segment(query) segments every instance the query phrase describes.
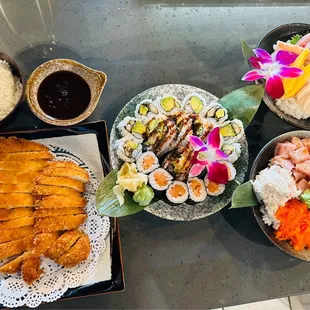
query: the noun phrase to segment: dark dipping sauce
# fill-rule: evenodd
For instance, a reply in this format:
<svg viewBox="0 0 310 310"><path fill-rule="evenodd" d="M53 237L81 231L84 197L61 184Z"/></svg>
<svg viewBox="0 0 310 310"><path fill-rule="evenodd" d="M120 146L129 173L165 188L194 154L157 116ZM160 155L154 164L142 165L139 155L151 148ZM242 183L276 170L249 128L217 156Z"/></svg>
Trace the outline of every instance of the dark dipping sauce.
<svg viewBox="0 0 310 310"><path fill-rule="evenodd" d="M88 84L81 76L69 71L58 71L46 77L42 82L39 87L37 96L39 105L43 111L45 113L53 118L66 120L75 118L82 114L87 108L91 99L91 92Z"/></svg>

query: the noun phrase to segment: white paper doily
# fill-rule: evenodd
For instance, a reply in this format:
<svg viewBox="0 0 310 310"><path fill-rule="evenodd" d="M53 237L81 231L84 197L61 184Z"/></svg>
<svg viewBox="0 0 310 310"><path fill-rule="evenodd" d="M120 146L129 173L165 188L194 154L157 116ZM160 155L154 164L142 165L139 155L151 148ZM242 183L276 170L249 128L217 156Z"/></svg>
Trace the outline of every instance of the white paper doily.
<svg viewBox="0 0 310 310"><path fill-rule="evenodd" d="M39 306L43 302L52 302L62 297L65 292L70 288L75 288L81 285L83 279L93 273L99 260L100 254L106 249L105 239L110 229L110 222L108 217L102 217L98 215L96 208L95 195L98 183L94 175L82 160L65 149L50 145L49 148L56 156L56 160L73 161L86 170L90 176L90 181L87 185L85 195L87 202L86 210L88 215L88 220L79 228L89 235L91 246L91 252L87 260L72 268L65 268L60 266L53 261L42 257L41 267L44 271L44 275L38 280L30 286L23 281L20 274L8 276L0 276L0 303L7 307L19 307L25 305L32 308Z"/></svg>

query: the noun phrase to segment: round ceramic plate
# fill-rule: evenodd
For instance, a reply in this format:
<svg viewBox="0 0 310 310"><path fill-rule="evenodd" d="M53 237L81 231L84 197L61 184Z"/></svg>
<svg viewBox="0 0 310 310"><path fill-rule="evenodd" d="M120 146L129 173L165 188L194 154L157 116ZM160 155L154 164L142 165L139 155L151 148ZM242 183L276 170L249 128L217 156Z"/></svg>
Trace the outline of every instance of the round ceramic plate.
<svg viewBox="0 0 310 310"><path fill-rule="evenodd" d="M250 174L250 179L254 180L257 174L263 169L267 168L269 161L274 155L274 151L276 146L279 142L283 142L289 140L295 136L301 138L310 138L310 131L296 131L288 132L277 137L270 141L260 152L256 158L253 164ZM272 227L267 225L263 222L262 215L260 211L261 206L257 206L253 208L254 215L260 227L268 238L274 245L288 254L299 259L306 261L310 261L310 250L296 251L288 242L284 241L280 241L276 238L274 233L275 231Z"/></svg>
<svg viewBox="0 0 310 310"><path fill-rule="evenodd" d="M205 201L195 204L190 204L184 203L176 205L173 205L164 200L160 200L145 209L148 212L159 217L170 220L181 221L190 221L206 217L219 211L227 205L231 201L231 197L233 192L239 184L243 183L248 165L248 147L245 135L240 142L242 149L241 155L237 162L234 163L237 173L236 179L227 185L224 194L217 197L208 197ZM112 127L110 140L111 156L112 164L113 168L119 167L121 164L113 150L113 146L120 137L117 132L116 127L126 116L134 116L134 112L137 104L143 100L148 98L152 99L169 94L175 95L181 102L185 96L195 92L206 98L207 103L218 99L217 97L201 89L192 86L175 84L168 84L155 87L147 90L138 95L128 102L118 115Z"/></svg>
<svg viewBox="0 0 310 310"><path fill-rule="evenodd" d="M274 51L273 46L278 40L286 42L288 40L295 34L303 34L307 33L310 29L310 24L291 23L293 24L289 24L283 25L274 29L265 35L258 44L257 47L264 49L271 53ZM277 107L273 99L265 93L264 97L264 101L270 110L283 120L297 127L305 129L310 130L310 119L306 119L300 120L296 118L285 113Z"/></svg>

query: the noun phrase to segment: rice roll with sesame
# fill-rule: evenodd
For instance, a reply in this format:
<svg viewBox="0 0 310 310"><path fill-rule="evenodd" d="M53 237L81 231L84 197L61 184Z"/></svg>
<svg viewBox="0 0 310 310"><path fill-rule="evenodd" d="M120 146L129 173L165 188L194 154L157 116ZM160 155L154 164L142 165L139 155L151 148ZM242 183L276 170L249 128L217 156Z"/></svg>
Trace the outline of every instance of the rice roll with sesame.
<svg viewBox="0 0 310 310"><path fill-rule="evenodd" d="M158 168L149 174L149 185L155 190L161 192L166 190L172 182L173 179L171 175L165 170L161 168Z"/></svg>
<svg viewBox="0 0 310 310"><path fill-rule="evenodd" d="M144 153L143 153L137 158L136 163L137 169L142 173L147 174L151 172L159 167L159 163L158 159L154 153L149 151Z"/></svg>
<svg viewBox="0 0 310 310"><path fill-rule="evenodd" d="M222 151L228 156L227 160L228 162L232 163L236 162L239 158L241 154L241 147L239 143L234 143L232 144L224 144L222 147Z"/></svg>
<svg viewBox="0 0 310 310"><path fill-rule="evenodd" d="M228 175L228 181L231 181L235 179L236 175L236 170L232 163L225 161L221 161L219 162L227 167Z"/></svg>
<svg viewBox="0 0 310 310"><path fill-rule="evenodd" d="M183 107L186 112L190 114L198 114L203 115L205 112L206 102L204 98L198 94L196 93L186 96L185 99L183 101Z"/></svg>
<svg viewBox="0 0 310 310"><path fill-rule="evenodd" d="M160 113L165 114L170 114L180 110L181 109L181 105L179 101L176 96L170 95L168 95L157 99L157 105L160 111Z"/></svg>
<svg viewBox="0 0 310 310"><path fill-rule="evenodd" d="M119 159L120 159L126 162L133 163L139 157L142 152L142 146L140 141L134 137L130 135L122 138L116 141L115 146L116 153Z"/></svg>
<svg viewBox="0 0 310 310"><path fill-rule="evenodd" d="M175 204L177 204L185 202L188 198L189 194L187 185L183 182L179 181L174 181L169 187L166 192L166 196L169 201Z"/></svg>
<svg viewBox="0 0 310 310"><path fill-rule="evenodd" d="M244 131L243 124L240 120L236 119L233 120L224 122L221 126L220 131L222 137L223 137L225 145L226 144L231 144L236 142L239 141L244 134Z"/></svg>
<svg viewBox="0 0 310 310"><path fill-rule="evenodd" d="M213 103L206 107L205 117L207 120L219 123L222 123L227 120L228 116L228 112L227 111L223 106L218 103Z"/></svg>
<svg viewBox="0 0 310 310"><path fill-rule="evenodd" d="M129 135L132 135L139 139L143 139L144 134L145 135L147 127L139 120L135 119L137 118L130 117L126 117L118 124L117 128L121 136L125 137Z"/></svg>
<svg viewBox="0 0 310 310"><path fill-rule="evenodd" d="M225 189L225 185L224 184L220 184L213 182L209 181L207 177L207 175L204 179L204 183L206 188L207 194L210 196L218 196L224 193Z"/></svg>
<svg viewBox="0 0 310 310"><path fill-rule="evenodd" d="M207 194L205 186L203 180L200 179L195 177L188 180L187 185L188 185L189 195L190 199L194 202L201 202L205 200L207 196Z"/></svg>
<svg viewBox="0 0 310 310"><path fill-rule="evenodd" d="M135 117L140 120L144 122L148 121L150 119L155 116L159 114L158 108L156 106L153 102L153 101L149 99L146 99L142 101L136 106L135 115Z"/></svg>

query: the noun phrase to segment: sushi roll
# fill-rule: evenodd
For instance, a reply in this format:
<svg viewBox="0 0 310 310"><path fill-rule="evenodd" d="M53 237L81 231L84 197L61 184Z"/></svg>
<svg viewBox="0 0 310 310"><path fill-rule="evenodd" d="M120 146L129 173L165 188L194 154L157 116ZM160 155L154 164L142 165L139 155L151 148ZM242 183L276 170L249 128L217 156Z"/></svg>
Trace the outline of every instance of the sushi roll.
<svg viewBox="0 0 310 310"><path fill-rule="evenodd" d="M148 151L148 152L143 153L138 157L136 162L137 168L141 173L147 174L151 172L159 167L159 163L158 159L153 152Z"/></svg>
<svg viewBox="0 0 310 310"><path fill-rule="evenodd" d="M165 170L161 168L158 168L149 174L149 183L150 185L153 189L158 191L161 192L166 190L172 182L173 179L171 175Z"/></svg>
<svg viewBox="0 0 310 310"><path fill-rule="evenodd" d="M142 151L142 146L141 141L140 141L131 135L129 136L130 135L127 136L122 138L116 141L115 146L116 153L119 159L123 160L123 161L131 163L134 162L141 155Z"/></svg>
<svg viewBox="0 0 310 310"><path fill-rule="evenodd" d="M187 185L183 182L178 181L174 181L169 187L166 192L166 196L169 201L175 204L177 204L185 202L188 198L189 194Z"/></svg>
<svg viewBox="0 0 310 310"><path fill-rule="evenodd" d="M153 117L159 114L158 108L155 105L152 100L148 99L145 99L138 104L135 111L135 117L140 120L144 122L148 121L149 120Z"/></svg>
<svg viewBox="0 0 310 310"><path fill-rule="evenodd" d="M226 166L227 167L228 175L228 181L231 181L235 179L236 175L236 170L232 163L231 163L227 161L220 161L218 162Z"/></svg>
<svg viewBox="0 0 310 310"><path fill-rule="evenodd" d="M233 120L224 122L221 126L220 131L221 134L224 140L224 143L227 144L231 144L236 142L239 141L244 134L244 131L243 124L240 120L236 119Z"/></svg>
<svg viewBox="0 0 310 310"><path fill-rule="evenodd" d="M194 202L201 202L205 200L207 196L207 192L204 183L204 181L198 178L190 178L187 183L189 191L189 195L190 199Z"/></svg>
<svg viewBox="0 0 310 310"><path fill-rule="evenodd" d="M231 163L233 163L237 161L241 154L241 146L239 143L236 143L232 144L224 144L222 147L222 151L228 156L227 161Z"/></svg>
<svg viewBox="0 0 310 310"><path fill-rule="evenodd" d="M226 109L218 103L213 103L206 107L205 118L210 121L220 124L226 121L228 117L228 113Z"/></svg>
<svg viewBox="0 0 310 310"><path fill-rule="evenodd" d="M189 95L184 98L182 106L185 111L190 114L196 114L203 115L205 114L206 102L204 98L198 94L194 93Z"/></svg>
<svg viewBox="0 0 310 310"><path fill-rule="evenodd" d="M118 124L117 128L121 136L125 137L129 135L132 135L139 139L143 139L143 137L145 134L147 129L145 125L140 121L135 118L131 117L126 117Z"/></svg>
<svg viewBox="0 0 310 310"><path fill-rule="evenodd" d="M157 99L156 104L158 106L159 110L159 112L165 115L173 113L177 111L181 110L181 105L179 101L175 96L171 95L168 95Z"/></svg>
<svg viewBox="0 0 310 310"><path fill-rule="evenodd" d="M191 114L190 117L192 120L192 135L194 135L201 138L205 138L214 126L214 124L196 114Z"/></svg>
<svg viewBox="0 0 310 310"><path fill-rule="evenodd" d="M213 182L209 181L207 177L207 175L204 179L204 183L206 188L207 194L210 196L218 196L224 193L225 189L225 185L224 184L220 184Z"/></svg>

